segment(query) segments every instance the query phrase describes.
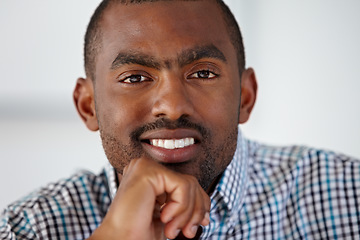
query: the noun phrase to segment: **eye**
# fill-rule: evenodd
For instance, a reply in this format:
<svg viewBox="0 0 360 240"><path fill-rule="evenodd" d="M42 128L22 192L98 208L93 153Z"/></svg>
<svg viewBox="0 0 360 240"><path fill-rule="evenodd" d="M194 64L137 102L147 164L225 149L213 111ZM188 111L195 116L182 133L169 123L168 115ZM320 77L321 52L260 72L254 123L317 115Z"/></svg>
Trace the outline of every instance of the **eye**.
<svg viewBox="0 0 360 240"><path fill-rule="evenodd" d="M193 73L188 77L191 78L208 79L212 79L218 76L218 75L213 72L209 70L202 70L198 71L194 73Z"/></svg>
<svg viewBox="0 0 360 240"><path fill-rule="evenodd" d="M129 84L140 83L146 81L150 81L151 79L145 76L138 74L136 75L131 75L127 77L120 81L120 82Z"/></svg>

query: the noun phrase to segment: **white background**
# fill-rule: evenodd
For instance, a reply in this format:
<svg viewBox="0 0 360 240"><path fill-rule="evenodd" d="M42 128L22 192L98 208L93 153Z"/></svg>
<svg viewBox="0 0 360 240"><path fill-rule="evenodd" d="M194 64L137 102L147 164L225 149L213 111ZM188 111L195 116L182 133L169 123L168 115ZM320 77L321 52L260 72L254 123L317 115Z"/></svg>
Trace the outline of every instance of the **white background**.
<svg viewBox="0 0 360 240"><path fill-rule="evenodd" d="M269 144L303 144L337 151L359 158L360 154L360 66L360 1L352 0L333 1L329 0L316 0L290 1L286 0L258 1L227 0L235 13L243 32L247 58L247 65L255 68L259 82L258 100L249 123L242 127L246 136ZM46 183L69 175L82 167L97 172L106 161L98 134L88 131L77 115L72 102L72 91L77 77L84 76L82 53L83 36L89 19L100 0L35 0L31 1L19 0L1 0L0 6L0 208Z"/></svg>

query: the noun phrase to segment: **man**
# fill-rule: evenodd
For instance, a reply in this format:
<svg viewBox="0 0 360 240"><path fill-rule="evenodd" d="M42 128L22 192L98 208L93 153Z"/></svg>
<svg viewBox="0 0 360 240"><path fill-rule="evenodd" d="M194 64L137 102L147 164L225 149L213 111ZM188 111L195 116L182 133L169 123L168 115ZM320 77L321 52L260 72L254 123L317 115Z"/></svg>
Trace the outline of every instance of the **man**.
<svg viewBox="0 0 360 240"><path fill-rule="evenodd" d="M245 68L244 52L240 32L232 15L222 1L134 1L105 0L99 6L91 19L85 38L85 58L86 78L79 78L74 91L74 99L78 112L89 129L100 132L104 149L110 164L100 176L82 172L66 180L50 185L11 205L4 211L0 231L1 239L163 239L167 238L224 239L316 239L359 238L360 215L358 194L360 185L359 174L360 166L357 160L327 152L301 147L269 147L245 140L237 126L247 121L255 103L257 86L254 70Z"/></svg>

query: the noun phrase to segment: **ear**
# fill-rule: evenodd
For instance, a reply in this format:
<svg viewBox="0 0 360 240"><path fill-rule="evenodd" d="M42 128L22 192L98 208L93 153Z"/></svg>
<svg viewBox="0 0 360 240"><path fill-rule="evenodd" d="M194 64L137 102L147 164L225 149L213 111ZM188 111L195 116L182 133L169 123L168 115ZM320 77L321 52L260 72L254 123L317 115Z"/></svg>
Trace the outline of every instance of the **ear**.
<svg viewBox="0 0 360 240"><path fill-rule="evenodd" d="M243 123L247 122L249 118L255 103L257 94L257 83L255 73L253 69L251 68L247 68L249 69L244 70L242 74L241 83L241 97L239 123Z"/></svg>
<svg viewBox="0 0 360 240"><path fill-rule="evenodd" d="M91 79L87 78L88 79L81 78L77 79L77 80L75 88L73 92L73 99L77 110L80 116L86 125L88 129L92 130L93 131L97 131L99 128L95 109L94 90L93 83Z"/></svg>

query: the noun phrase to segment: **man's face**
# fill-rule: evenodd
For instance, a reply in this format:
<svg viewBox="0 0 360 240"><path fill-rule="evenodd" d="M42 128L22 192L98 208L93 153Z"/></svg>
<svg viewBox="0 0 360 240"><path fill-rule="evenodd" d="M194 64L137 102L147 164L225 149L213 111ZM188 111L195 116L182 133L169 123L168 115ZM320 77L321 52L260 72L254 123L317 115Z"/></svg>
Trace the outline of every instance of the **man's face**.
<svg viewBox="0 0 360 240"><path fill-rule="evenodd" d="M125 5L115 4L108 8L101 23L102 34L102 46L97 58L94 87L96 114L105 152L110 162L119 174L133 158L148 157L176 171L195 176L204 189L208 188L213 180L223 171L231 160L236 149L237 127L239 120L240 96L240 79L235 49L231 43L225 24L217 5L208 1L193 2L179 1L166 2L160 1L155 3L133 4Z"/></svg>

